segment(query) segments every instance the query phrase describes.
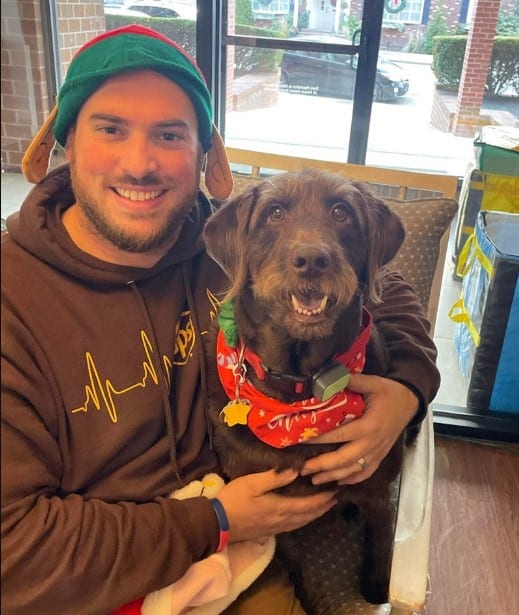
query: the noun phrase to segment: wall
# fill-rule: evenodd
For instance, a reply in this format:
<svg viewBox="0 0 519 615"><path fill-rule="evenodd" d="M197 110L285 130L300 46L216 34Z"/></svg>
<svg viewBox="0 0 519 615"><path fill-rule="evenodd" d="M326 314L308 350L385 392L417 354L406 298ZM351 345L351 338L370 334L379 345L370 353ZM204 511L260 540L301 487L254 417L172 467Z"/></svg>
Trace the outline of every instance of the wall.
<svg viewBox="0 0 519 615"><path fill-rule="evenodd" d="M52 96L49 98L40 2L36 0L2 0L2 11L1 98L2 170L20 170L23 154L35 134L46 118L53 103ZM64 74L76 50L91 37L105 30L103 0L92 0L85 2L78 0L57 0L56 5L59 37L61 73Z"/></svg>

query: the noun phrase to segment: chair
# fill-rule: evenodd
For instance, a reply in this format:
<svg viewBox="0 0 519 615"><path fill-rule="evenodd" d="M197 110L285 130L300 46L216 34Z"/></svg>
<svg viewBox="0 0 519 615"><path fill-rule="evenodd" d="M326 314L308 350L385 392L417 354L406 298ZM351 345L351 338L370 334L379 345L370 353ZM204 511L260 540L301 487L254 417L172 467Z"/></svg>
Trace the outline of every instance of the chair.
<svg viewBox="0 0 519 615"><path fill-rule="evenodd" d="M251 182L279 172L299 170L306 167L320 168L343 175L352 180L367 182L403 219L406 230L406 238L403 248L392 263L414 286L423 303L434 330L450 227L457 210L456 196L458 184L456 177L292 157L237 149L228 147L227 151L235 181L234 194ZM351 592L351 608L341 609L341 615L346 612L357 615L396 615L415 614L424 610L428 593L428 565L434 468L434 435L432 413L429 409L415 444L406 450L401 475L388 605L369 605L355 591ZM333 607L325 613L334 614Z"/></svg>

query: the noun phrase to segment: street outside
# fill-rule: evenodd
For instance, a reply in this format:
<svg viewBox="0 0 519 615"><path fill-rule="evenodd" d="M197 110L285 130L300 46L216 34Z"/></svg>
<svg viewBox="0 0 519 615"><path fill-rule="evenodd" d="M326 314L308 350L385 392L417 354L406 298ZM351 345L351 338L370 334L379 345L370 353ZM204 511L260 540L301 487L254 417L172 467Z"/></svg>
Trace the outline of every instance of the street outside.
<svg viewBox="0 0 519 615"><path fill-rule="evenodd" d="M430 65L430 56L385 52L384 56L398 63L408 73L410 85L408 94L392 103L373 103L366 164L435 173L441 173L463 177L473 155L473 138L459 137L432 127L430 121L435 81ZM279 92L277 106L247 111L231 111L226 114L225 137L228 146L265 152L345 162L347 156L352 110L352 101L311 95Z"/></svg>

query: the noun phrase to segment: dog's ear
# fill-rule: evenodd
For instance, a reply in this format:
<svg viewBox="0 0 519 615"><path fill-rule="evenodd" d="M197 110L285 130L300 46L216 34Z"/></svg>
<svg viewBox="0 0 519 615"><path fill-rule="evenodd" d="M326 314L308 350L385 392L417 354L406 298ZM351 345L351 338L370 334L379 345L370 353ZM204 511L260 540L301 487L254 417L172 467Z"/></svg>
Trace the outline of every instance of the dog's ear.
<svg viewBox="0 0 519 615"><path fill-rule="evenodd" d="M248 273L245 251L249 229L250 218L257 198L257 192L255 186L245 190L235 197L223 203L209 219L206 224L203 233L203 239L208 253L222 268L230 279L231 285L227 298L231 299L246 282Z"/></svg>
<svg viewBox="0 0 519 615"><path fill-rule="evenodd" d="M360 191L364 198L367 206L368 258L366 265L364 282L370 298L374 301L380 300L380 269L392 260L402 245L405 238L405 230L401 220L373 191L367 183L356 183L352 184Z"/></svg>

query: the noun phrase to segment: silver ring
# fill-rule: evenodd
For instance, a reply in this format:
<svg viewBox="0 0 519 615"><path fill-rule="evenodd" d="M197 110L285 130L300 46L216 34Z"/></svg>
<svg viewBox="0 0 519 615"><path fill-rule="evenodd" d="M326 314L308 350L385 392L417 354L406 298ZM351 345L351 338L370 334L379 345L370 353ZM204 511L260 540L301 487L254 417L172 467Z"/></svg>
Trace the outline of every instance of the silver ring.
<svg viewBox="0 0 519 615"><path fill-rule="evenodd" d="M367 467L368 463L366 459L364 457L360 457L357 461L358 465L360 466L361 470L363 470Z"/></svg>

